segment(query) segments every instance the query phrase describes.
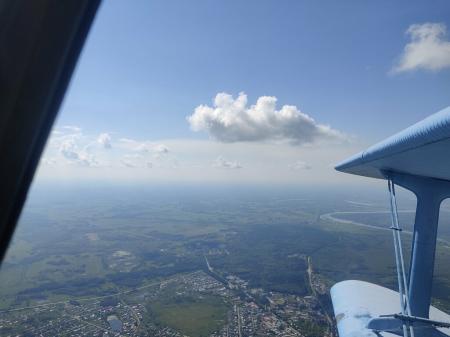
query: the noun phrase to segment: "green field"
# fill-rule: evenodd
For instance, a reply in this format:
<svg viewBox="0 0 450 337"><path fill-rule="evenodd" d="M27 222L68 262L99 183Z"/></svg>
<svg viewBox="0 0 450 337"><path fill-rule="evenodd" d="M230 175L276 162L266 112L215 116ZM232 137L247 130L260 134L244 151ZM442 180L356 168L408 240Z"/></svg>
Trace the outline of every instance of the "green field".
<svg viewBox="0 0 450 337"><path fill-rule="evenodd" d="M336 282L347 279L360 279L396 288L392 239L390 232L321 220L320 214L342 211L361 211L361 207L346 203L344 197L321 194L311 196L300 191L286 195L286 190L279 194L245 191L238 195L187 191L133 194L119 189L115 193L87 198L72 195L44 201L30 197L31 203L25 210L0 274L0 310L66 299L75 299L106 295L178 274L205 269L205 254L215 270L223 275L235 275L248 282L250 287L305 296L310 290L305 277L306 266L305 256L311 256L315 272L321 275L330 286ZM450 271L446 267L450 259L450 250L439 244L437 251L435 281L433 289L434 303L445 309L450 309ZM346 218L380 226L386 221L386 214L359 213L346 214ZM161 309L174 303L160 303L160 319L168 322L171 318ZM385 203L362 207L364 211L380 210ZM442 219L442 231L448 230L446 212ZM410 237L406 234L404 239L406 256ZM402 214L405 223L411 218L410 214ZM180 317L172 318L174 325ZM116 252L127 252L124 256Z"/></svg>
<svg viewBox="0 0 450 337"><path fill-rule="evenodd" d="M162 325L168 326L186 335L194 337L201 337L208 336L213 332L219 330L225 323L227 318L226 315L228 307L220 298L210 296L196 297L174 297L170 296L161 301L159 301L148 304L147 309L152 313L154 320Z"/></svg>

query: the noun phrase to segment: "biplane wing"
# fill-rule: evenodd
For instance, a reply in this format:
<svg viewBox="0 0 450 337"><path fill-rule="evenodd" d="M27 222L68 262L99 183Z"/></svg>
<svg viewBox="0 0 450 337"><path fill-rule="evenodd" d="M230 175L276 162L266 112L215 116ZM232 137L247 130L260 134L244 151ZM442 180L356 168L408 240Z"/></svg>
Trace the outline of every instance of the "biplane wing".
<svg viewBox="0 0 450 337"><path fill-rule="evenodd" d="M352 174L387 180L392 221L391 226L394 241L395 255L397 270L398 292L376 285L360 281L345 281L332 286L331 295L340 337L373 336L389 336L398 335L406 337L450 336L450 316L430 305L439 214L441 202L450 196L450 107L440 111L337 165L336 170ZM411 263L407 271L404 261L401 238L401 229L398 218L395 191L396 184L413 192L417 198L417 204L412 243Z"/></svg>

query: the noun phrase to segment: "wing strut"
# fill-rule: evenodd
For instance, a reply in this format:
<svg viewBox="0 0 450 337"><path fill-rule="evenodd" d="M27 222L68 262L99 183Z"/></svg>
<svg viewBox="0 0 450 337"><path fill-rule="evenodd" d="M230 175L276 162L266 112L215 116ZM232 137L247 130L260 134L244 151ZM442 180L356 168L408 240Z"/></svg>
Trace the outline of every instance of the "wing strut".
<svg viewBox="0 0 450 337"><path fill-rule="evenodd" d="M377 331L388 331L408 337L443 336L436 331L430 328L439 326L443 327L450 324L446 322L435 322L429 319L431 296L431 290L433 275L437 233L440 205L443 199L450 197L450 181L448 181L393 172L384 172L385 176L388 181L388 187L390 198L391 218L392 224L391 228L393 233L398 284L400 299L401 313L380 316L372 318L367 324L367 328ZM406 274L400 233L401 229L399 224L395 190L395 184L413 192L417 198L417 202L411 258L408 279Z"/></svg>
<svg viewBox="0 0 450 337"><path fill-rule="evenodd" d="M395 185L389 178L388 183L388 188L390 196L390 204L392 225L391 227L393 235L396 264L397 275L401 309L402 315L411 316L411 312L409 302L408 284L405 271L402 243L400 232L403 230L399 226L397 206L395 191ZM404 337L414 337L414 330L409 322L410 321L402 321L403 331Z"/></svg>

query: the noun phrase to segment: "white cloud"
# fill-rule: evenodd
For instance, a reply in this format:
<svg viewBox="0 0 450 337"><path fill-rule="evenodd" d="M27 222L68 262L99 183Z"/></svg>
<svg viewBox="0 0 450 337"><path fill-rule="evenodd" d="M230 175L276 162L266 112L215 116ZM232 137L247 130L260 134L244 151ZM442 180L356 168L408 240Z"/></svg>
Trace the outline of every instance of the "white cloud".
<svg viewBox="0 0 450 337"><path fill-rule="evenodd" d="M44 157L41 159L41 163L45 165L52 166L56 165L57 162L55 158L50 158Z"/></svg>
<svg viewBox="0 0 450 337"><path fill-rule="evenodd" d="M48 167L51 166L62 168L89 167L114 169L127 167L140 168L147 168L156 167L161 168L173 166L174 157L167 146L161 142L143 141L139 141L128 138L121 138L115 143L113 150L112 138L109 133L102 133L95 135L83 134L82 129L74 126L65 126L55 128L52 132L45 151L45 158L54 158L51 162L48 160L42 160L41 164ZM104 149L111 149L111 151L104 151Z"/></svg>
<svg viewBox="0 0 450 337"><path fill-rule="evenodd" d="M135 160L139 160L143 159L143 156L140 154L135 153L131 154L128 154L124 155L124 158L129 159Z"/></svg>
<svg viewBox="0 0 450 337"><path fill-rule="evenodd" d="M300 160L288 166L292 170L308 170L312 169L312 166L311 166L305 162Z"/></svg>
<svg viewBox="0 0 450 337"><path fill-rule="evenodd" d="M127 138L122 138L118 140L122 145L123 148L127 150L132 151L143 153L150 153L156 155L164 155L169 153L169 148L163 144L153 142L149 141L138 141L133 139Z"/></svg>
<svg viewBox="0 0 450 337"><path fill-rule="evenodd" d="M217 183L308 184L337 184L359 182L355 177L337 173L328 163L335 163L367 147L367 143L348 142L337 144L324 143L319 146L306 146L299 148L286 143L270 142L225 143L208 140L176 139L165 139L155 143L167 145L171 152L160 159L155 159L153 153L144 153L130 150L119 141L115 142L111 150L106 151L97 146L88 147L88 144L96 143L98 133L90 135L73 136L73 142L63 142L70 139L69 135L47 145L44 157L55 159L50 161L42 160L39 172L40 177L53 181L60 178L72 181L87 179L94 179L100 181L124 181L184 183ZM297 158L313 168L297 171L302 165L296 164ZM65 153L70 159L66 158L61 151Z"/></svg>
<svg viewBox="0 0 450 337"><path fill-rule="evenodd" d="M63 134L63 132L59 130L52 130L50 134L50 137L55 137L59 136Z"/></svg>
<svg viewBox="0 0 450 337"><path fill-rule="evenodd" d="M137 166L132 162L128 160L124 159L121 160L122 165L128 168L136 168Z"/></svg>
<svg viewBox="0 0 450 337"><path fill-rule="evenodd" d="M411 40L405 47L398 63L393 69L393 72L402 72L411 71L417 69L422 69L436 71L445 68L450 67L450 42L446 39L447 33L446 25L442 23L426 23L422 24L412 24L405 33L409 36Z"/></svg>
<svg viewBox="0 0 450 337"><path fill-rule="evenodd" d="M78 160L79 158L76 145L74 139L70 138L65 140L60 144L59 152L67 159L70 160Z"/></svg>
<svg viewBox="0 0 450 337"><path fill-rule="evenodd" d="M99 164L95 156L87 152L83 151L79 153L79 157L78 164L80 164L84 166L95 167L99 166Z"/></svg>
<svg viewBox="0 0 450 337"><path fill-rule="evenodd" d="M60 142L59 149L59 153L71 164L75 164L83 166L87 166L91 167L98 166L98 163L94 155L88 153L87 149L79 149L76 142L76 137L67 137Z"/></svg>
<svg viewBox="0 0 450 337"><path fill-rule="evenodd" d="M206 105L201 105L196 108L193 114L186 117L193 131L207 131L211 137L222 142L256 141L273 140L286 140L294 144L303 144L326 140L331 141L341 141L347 138L344 134L326 125L317 123L313 118L299 110L295 105L283 105L280 110L276 109L277 98L270 96L260 96L255 105L247 106L247 96L241 92L236 99L226 93L219 93L215 96L213 107Z"/></svg>
<svg viewBox="0 0 450 337"><path fill-rule="evenodd" d="M240 169L243 167L242 166L239 162L235 161L231 161L227 160L221 156L219 156L213 161L212 166L212 167L217 168L236 169Z"/></svg>
<svg viewBox="0 0 450 337"><path fill-rule="evenodd" d="M82 129L80 127L72 125L64 125L66 126L62 126L61 129L64 129L62 130L67 131L75 133L80 133Z"/></svg>
<svg viewBox="0 0 450 337"><path fill-rule="evenodd" d="M138 153L129 153L124 155L120 161L121 164L126 167L132 168L143 167L145 166L144 161L144 157L142 154Z"/></svg>
<svg viewBox="0 0 450 337"><path fill-rule="evenodd" d="M112 142L111 136L107 133L102 133L98 136L97 141L102 147L106 149L110 149L112 147L111 140Z"/></svg>
<svg viewBox="0 0 450 337"><path fill-rule="evenodd" d="M166 154L170 151L169 150L164 144L159 144L154 147L154 151L160 154Z"/></svg>

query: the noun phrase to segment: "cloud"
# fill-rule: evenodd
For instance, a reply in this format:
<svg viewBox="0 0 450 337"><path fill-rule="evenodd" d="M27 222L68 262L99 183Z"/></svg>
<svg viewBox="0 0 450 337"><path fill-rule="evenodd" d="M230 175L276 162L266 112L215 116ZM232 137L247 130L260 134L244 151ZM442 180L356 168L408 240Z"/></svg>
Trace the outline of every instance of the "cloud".
<svg viewBox="0 0 450 337"><path fill-rule="evenodd" d="M111 140L112 140L110 135L107 133L102 133L98 136L97 141L102 147L106 149L110 149L112 147Z"/></svg>
<svg viewBox="0 0 450 337"><path fill-rule="evenodd" d="M169 150L164 144L159 144L154 147L154 151L160 154L166 154L170 151Z"/></svg>
<svg viewBox="0 0 450 337"><path fill-rule="evenodd" d="M124 159L121 160L122 165L128 168L136 168L137 166L135 164L128 160Z"/></svg>
<svg viewBox="0 0 450 337"><path fill-rule="evenodd" d="M94 167L98 167L99 165L99 164L95 156L84 151L79 153L79 157L78 164L82 165L83 166Z"/></svg>
<svg viewBox="0 0 450 337"><path fill-rule="evenodd" d="M127 154L123 155L123 157L120 161L123 166L131 168L135 168L144 166L143 162L144 158L145 157L141 154L137 153L133 153L131 154Z"/></svg>
<svg viewBox="0 0 450 337"><path fill-rule="evenodd" d="M56 165L57 161L55 158L50 158L44 157L41 159L41 163L44 165L52 166Z"/></svg>
<svg viewBox="0 0 450 337"><path fill-rule="evenodd" d="M411 71L417 69L422 69L434 71L440 70L444 68L450 67L450 42L446 40L447 32L446 24L441 23L426 23L422 24L412 24L405 33L410 37L410 41L405 47L398 63L393 69L394 73Z"/></svg>
<svg viewBox="0 0 450 337"><path fill-rule="evenodd" d="M66 126L62 126L61 129L63 129L63 130L75 133L80 133L82 129L80 127L72 125L64 125Z"/></svg>
<svg viewBox="0 0 450 337"><path fill-rule="evenodd" d="M127 150L132 151L143 153L151 153L158 156L168 154L169 152L169 148L163 144L151 142L152 141L138 141L133 139L127 138L122 138L118 140L122 145L123 148Z"/></svg>
<svg viewBox="0 0 450 337"><path fill-rule="evenodd" d="M72 160L78 160L79 158L76 145L74 139L69 138L61 142L59 150L62 155L67 159Z"/></svg>
<svg viewBox="0 0 450 337"><path fill-rule="evenodd" d="M50 134L50 137L55 137L60 136L64 134L62 131L58 130L52 130Z"/></svg>
<svg viewBox="0 0 450 337"><path fill-rule="evenodd" d="M236 99L226 93L218 93L215 98L213 106L201 105L196 108L193 114L186 117L193 131L207 131L212 138L224 142L279 140L284 140L298 145L326 140L331 141L341 141L347 138L344 134L326 125L318 124L315 120L292 105L283 105L280 110L276 109L277 98L270 96L260 96L255 105L247 106L247 95L240 93Z"/></svg>
<svg viewBox="0 0 450 337"><path fill-rule="evenodd" d="M63 140L60 144L59 148L59 152L69 163L78 165L91 167L98 166L98 163L94 155L90 154L85 150L79 150L75 138L71 138L68 138Z"/></svg>
<svg viewBox="0 0 450 337"><path fill-rule="evenodd" d="M113 148L109 150L101 149L97 142L97 138L100 132L73 137L73 141L68 141L69 135L64 138L60 137L46 147L44 158L55 160L43 160L38 173L40 177L53 181L57 179L69 179L74 182L78 179L91 179L116 183L134 181L144 183L211 183L262 184L316 184L325 186L354 182L355 178L338 173L327 164L337 162L366 148L368 144L359 141L334 144L324 144L320 146L306 146L299 148L286 143L270 142L220 143L215 141L195 139L166 139L154 143L167 145L171 152L160 159L155 159L154 154L128 150L119 140L121 136L114 138ZM312 166L309 170L295 170ZM297 160L302 161L307 165L297 164ZM62 152L68 157L74 159L67 159ZM87 144L94 144L91 148ZM362 182L356 178L358 184Z"/></svg>
<svg viewBox="0 0 450 337"><path fill-rule="evenodd" d="M312 169L312 166L311 166L305 162L300 160L288 166L292 170L308 170Z"/></svg>
<svg viewBox="0 0 450 337"><path fill-rule="evenodd" d="M240 169L244 167L238 162L236 161L231 161L227 160L221 156L219 156L213 161L212 166L212 167L217 168L236 169Z"/></svg>
<svg viewBox="0 0 450 337"><path fill-rule="evenodd" d="M113 149L112 136L108 133L84 134L79 127L71 126L56 127L52 132L45 151L46 158L53 158L53 161L43 160L41 162L43 166L68 167L83 167L110 168L110 169L127 167L140 168L164 168L173 166L174 157L170 152L169 147L160 142L154 142L146 140L142 141L138 141L130 138L121 138L116 142L114 142L114 151L104 151L104 149Z"/></svg>

